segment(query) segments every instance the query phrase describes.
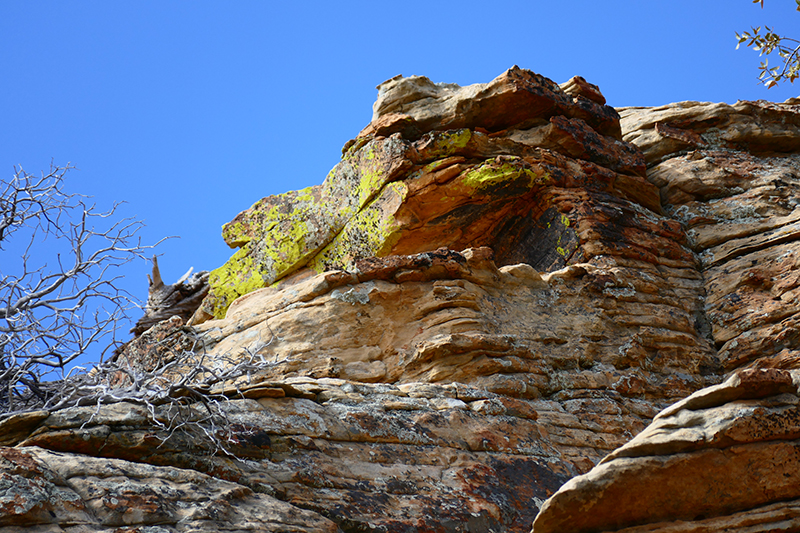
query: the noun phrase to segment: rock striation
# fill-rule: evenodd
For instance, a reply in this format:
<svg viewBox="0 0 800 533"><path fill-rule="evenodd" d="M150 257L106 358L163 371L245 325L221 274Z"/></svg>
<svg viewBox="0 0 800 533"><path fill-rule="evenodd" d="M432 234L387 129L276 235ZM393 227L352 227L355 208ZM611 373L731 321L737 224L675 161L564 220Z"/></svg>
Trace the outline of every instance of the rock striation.
<svg viewBox="0 0 800 533"><path fill-rule="evenodd" d="M763 102L740 102L734 105L687 102L659 108L622 110L627 139L640 145L651 165L647 178L659 187L666 212L685 227L690 246L699 259L708 295L705 306L721 365L726 372L763 358L771 359L778 354L788 357L796 356L800 341L798 334L798 240L799 200L800 101L791 100L783 104ZM663 137L664 143L654 143L653 136Z"/></svg>
<svg viewBox="0 0 800 533"><path fill-rule="evenodd" d="M9 510L0 530L31 526L47 531L193 531L197 530L523 532L560 531L709 531L752 524L791 524L797 508L793 464L797 394L797 196L795 103L674 104L660 108L610 108L597 87L577 77L561 85L516 66L489 83L464 87L398 76L379 85L372 122L344 147L342 158L321 185L261 199L223 227L223 238L236 251L228 262L208 275L208 292L194 315L166 317L129 344L117 359L134 373L174 366L188 349L219 366L257 360L258 370L198 394L213 394L224 420L211 426L203 402L172 406L123 403L27 413L0 422L0 481L25 488L0 497ZM720 486L735 471L737 484Z"/></svg>
<svg viewBox="0 0 800 533"><path fill-rule="evenodd" d="M608 197L660 213L656 189L644 179L644 159L637 148L621 140L619 117L594 90L571 96L549 79L515 67L489 83L460 88L454 85L438 85L423 77L396 78L380 85L372 123L354 140L346 143L341 162L332 170L322 185L264 198L223 227L223 237L231 247L240 248L225 265L210 273L210 292L193 322L223 317L229 305L240 296L272 284L304 267L319 273L334 269L352 269L358 259L428 252L444 246L457 251L485 246L492 247L498 266L525 262L541 270L553 270L603 252L587 242L580 251L578 232L600 231L596 224L591 228L585 212ZM530 246L546 236L549 246ZM557 224L559 231L549 231L547 224Z"/></svg>
<svg viewBox="0 0 800 533"><path fill-rule="evenodd" d="M798 460L800 429L798 412L800 372L770 368L740 370L722 384L704 389L660 413L646 430L610 454L593 470L566 483L544 506L534 523L533 532L574 532L623 531L627 533L654 532L771 531L797 531L800 527L800 478Z"/></svg>
<svg viewBox="0 0 800 533"><path fill-rule="evenodd" d="M594 470L569 482L550 500L536 520L534 531L623 531L627 532L792 531L800 529L795 461L798 433L798 285L798 194L800 188L798 151L800 103L792 99L785 103L739 102L734 105L685 102L657 108L629 108L620 110L626 139L640 145L649 164L648 179L659 187L665 212L681 223L698 258L706 292L705 309L721 369L730 376L724 383L701 391L661 412L647 429L605 458Z"/></svg>

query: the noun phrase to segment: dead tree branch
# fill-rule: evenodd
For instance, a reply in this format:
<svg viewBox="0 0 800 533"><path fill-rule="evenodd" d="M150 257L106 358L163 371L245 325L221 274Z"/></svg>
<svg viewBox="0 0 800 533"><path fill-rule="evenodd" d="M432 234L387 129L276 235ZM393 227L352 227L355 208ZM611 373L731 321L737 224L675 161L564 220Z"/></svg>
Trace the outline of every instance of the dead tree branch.
<svg viewBox="0 0 800 533"><path fill-rule="evenodd" d="M102 339L109 346L114 343L118 324L135 304L132 297L118 287L117 268L137 258L144 258L146 251L154 246L143 245L137 234L143 224L136 220L117 217L118 203L106 211L99 210L84 196L66 193L63 188L65 174L74 167L52 166L49 172L37 177L17 167L11 180L0 180L0 249L4 257L0 269L0 411L12 411L29 404L41 404L52 391L43 383L48 379L62 377L68 365Z"/></svg>

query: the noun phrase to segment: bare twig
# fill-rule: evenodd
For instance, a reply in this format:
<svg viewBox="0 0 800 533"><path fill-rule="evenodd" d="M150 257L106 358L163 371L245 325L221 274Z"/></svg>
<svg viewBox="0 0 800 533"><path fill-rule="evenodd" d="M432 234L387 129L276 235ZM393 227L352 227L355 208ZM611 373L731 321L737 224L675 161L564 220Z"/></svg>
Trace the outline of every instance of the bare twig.
<svg viewBox="0 0 800 533"><path fill-rule="evenodd" d="M68 365L102 339L110 346L116 341L114 332L128 310L136 306L132 297L118 286L119 277L114 275L114 269L137 258L143 258L152 246L143 244L137 234L143 224L135 219L115 218L119 203L107 211L99 210L83 196L63 191L64 175L74 167L51 166L49 173L36 177L17 167L11 180L0 181L0 250L5 255L0 272L0 411L12 411L29 404L43 403L52 392L43 382L48 378L62 376ZM38 259L44 250L49 251L48 260ZM14 250L20 250L18 258L8 257Z"/></svg>

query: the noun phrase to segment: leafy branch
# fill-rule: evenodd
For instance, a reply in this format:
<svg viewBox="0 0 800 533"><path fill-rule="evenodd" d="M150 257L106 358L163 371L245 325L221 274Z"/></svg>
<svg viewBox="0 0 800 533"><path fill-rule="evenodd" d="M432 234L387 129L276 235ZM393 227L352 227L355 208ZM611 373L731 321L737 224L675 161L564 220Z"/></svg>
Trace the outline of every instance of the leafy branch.
<svg viewBox="0 0 800 533"><path fill-rule="evenodd" d="M781 60L781 65L770 67L767 57L760 63L758 80L769 88L775 87L780 82L786 80L792 82L800 76L800 40L779 35L770 26L759 27L740 33L736 32L737 50L742 44L759 52L760 56L768 56L776 51ZM800 12L800 0L796 0L796 10ZM763 9L763 0L753 0L753 3L759 3Z"/></svg>

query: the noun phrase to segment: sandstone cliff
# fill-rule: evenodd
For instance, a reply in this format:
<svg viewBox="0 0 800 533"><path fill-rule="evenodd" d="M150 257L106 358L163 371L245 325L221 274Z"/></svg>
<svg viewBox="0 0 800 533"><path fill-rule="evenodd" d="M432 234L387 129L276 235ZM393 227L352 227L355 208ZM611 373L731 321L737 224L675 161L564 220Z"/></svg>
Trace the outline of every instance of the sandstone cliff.
<svg viewBox="0 0 800 533"><path fill-rule="evenodd" d="M170 409L123 403L30 413L2 421L2 479L8 485L0 527L46 531L142 531L249 530L288 531L531 531L579 531L633 530L710 531L722 524L776 523L794 518L797 468L773 466L795 453L797 384L792 372L797 360L797 161L799 110L793 103L674 104L660 108L610 108L597 87L577 77L562 85L516 66L489 83L462 87L401 76L380 84L372 122L344 148L342 158L321 185L260 200L223 228L223 237L236 251L228 263L209 274L210 291L187 326L179 317L157 324L128 347L119 362L143 371L164 366L190 347L221 363L256 358L264 364L238 382L225 384L226 448L204 438L202 405L186 404L187 431L169 432ZM732 478L745 489L719 486Z"/></svg>
<svg viewBox="0 0 800 533"><path fill-rule="evenodd" d="M800 259L798 255L798 221L800 104L792 99L784 104L741 102L733 105L686 102L658 108L620 110L626 139L641 147L649 164L648 179L660 188L664 211L684 226L692 249L698 257L706 291L705 310L723 373L731 376L724 384L703 390L661 412L652 425L626 445L607 456L597 468L565 485L537 518L534 531L623 531L627 532L800 531L800 471L796 464L798 452L798 382Z"/></svg>

